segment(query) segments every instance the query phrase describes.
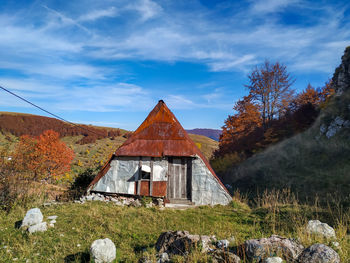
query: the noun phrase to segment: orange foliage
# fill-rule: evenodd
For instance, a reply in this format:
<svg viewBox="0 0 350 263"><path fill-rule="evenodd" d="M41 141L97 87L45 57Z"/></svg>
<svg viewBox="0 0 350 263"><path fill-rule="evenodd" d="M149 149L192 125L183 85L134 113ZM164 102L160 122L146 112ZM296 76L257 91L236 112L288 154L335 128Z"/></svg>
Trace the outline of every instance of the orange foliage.
<svg viewBox="0 0 350 263"><path fill-rule="evenodd" d="M39 137L21 136L20 141L15 150L14 159L14 163L16 167L16 170L21 172L32 178L34 180L47 179L47 180L60 178L65 173L70 171L70 165L74 157L74 153L73 150L66 146L64 142L60 141L58 133L52 130L48 130L43 132Z"/></svg>

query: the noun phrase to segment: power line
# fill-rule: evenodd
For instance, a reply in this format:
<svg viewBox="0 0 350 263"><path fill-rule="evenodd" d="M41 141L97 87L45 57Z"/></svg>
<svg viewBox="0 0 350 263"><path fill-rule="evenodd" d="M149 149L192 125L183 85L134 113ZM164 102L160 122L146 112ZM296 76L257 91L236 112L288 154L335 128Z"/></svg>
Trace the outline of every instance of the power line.
<svg viewBox="0 0 350 263"><path fill-rule="evenodd" d="M88 131L97 135L105 137L105 135L100 134L96 132L85 127L80 126L61 117L48 111L41 107L20 96L9 90L1 86L0 87L1 89L10 94L16 97L37 108L58 119L68 123L81 129Z"/></svg>

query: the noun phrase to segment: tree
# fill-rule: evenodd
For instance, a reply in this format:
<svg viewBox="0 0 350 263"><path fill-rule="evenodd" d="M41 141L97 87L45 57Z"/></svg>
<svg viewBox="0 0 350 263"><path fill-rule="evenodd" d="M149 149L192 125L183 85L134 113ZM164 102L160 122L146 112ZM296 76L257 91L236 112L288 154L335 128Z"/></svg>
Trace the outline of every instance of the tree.
<svg viewBox="0 0 350 263"><path fill-rule="evenodd" d="M253 103L256 103L260 112L263 126L265 130L271 121L277 117L281 117L287 109L293 97L293 91L290 86L294 83L294 80L287 71L285 66L277 62L273 64L266 60L264 64L259 67L255 67L252 72L248 75L249 81L249 85L246 85Z"/></svg>
<svg viewBox="0 0 350 263"><path fill-rule="evenodd" d="M66 146L64 142L60 141L58 133L52 130L46 130L38 137L22 136L15 150L14 158L15 162L16 170L20 171L35 180L46 179L46 180L57 179L66 172L70 171L70 165L74 157L74 153L73 150Z"/></svg>
<svg viewBox="0 0 350 263"><path fill-rule="evenodd" d="M225 121L225 125L223 126L223 130L222 134L220 138L220 150L225 151L225 148L233 146L234 142L237 142L241 137L246 135L253 131L257 127L261 126L261 119L260 114L256 105L252 103L250 96L245 96L242 100L238 100L235 104L233 108L237 113L233 115L229 115ZM229 150L232 151L233 149Z"/></svg>

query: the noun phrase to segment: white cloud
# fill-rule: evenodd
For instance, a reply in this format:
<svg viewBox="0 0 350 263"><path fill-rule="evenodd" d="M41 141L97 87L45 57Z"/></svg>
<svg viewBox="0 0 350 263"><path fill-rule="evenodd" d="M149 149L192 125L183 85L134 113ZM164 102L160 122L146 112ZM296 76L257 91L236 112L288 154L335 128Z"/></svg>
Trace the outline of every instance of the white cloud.
<svg viewBox="0 0 350 263"><path fill-rule="evenodd" d="M268 13L284 10L283 9L290 5L295 4L299 2L299 0L253 0L252 3L252 10L255 14Z"/></svg>
<svg viewBox="0 0 350 263"><path fill-rule="evenodd" d="M113 17L117 15L117 9L114 7L110 7L110 8L99 10L94 10L86 14L82 15L78 18L78 21L94 21L101 18L106 17Z"/></svg>
<svg viewBox="0 0 350 263"><path fill-rule="evenodd" d="M141 20L144 21L145 21L152 18L156 16L162 11L162 7L155 2L150 0L140 0L136 2L127 6L126 9L129 9L138 11L141 16Z"/></svg>

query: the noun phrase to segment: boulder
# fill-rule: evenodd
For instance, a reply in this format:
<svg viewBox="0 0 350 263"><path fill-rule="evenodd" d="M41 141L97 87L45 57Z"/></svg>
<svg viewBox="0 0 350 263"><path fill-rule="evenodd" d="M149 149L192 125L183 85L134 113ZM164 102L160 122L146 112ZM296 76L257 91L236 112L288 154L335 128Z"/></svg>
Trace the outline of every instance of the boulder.
<svg viewBox="0 0 350 263"><path fill-rule="evenodd" d="M216 245L219 249L227 249L229 246L230 242L227 240L219 240Z"/></svg>
<svg viewBox="0 0 350 263"><path fill-rule="evenodd" d="M187 231L169 231L161 234L158 239L156 245L156 249L160 254L165 252L171 255L185 255L189 253L193 248L197 247L201 247L203 252L210 250L211 243L216 241L215 237L204 236L196 235L192 235Z"/></svg>
<svg viewBox="0 0 350 263"><path fill-rule="evenodd" d="M230 252L221 250L216 250L210 253L211 258L211 262L216 263L240 263L240 258L236 255Z"/></svg>
<svg viewBox="0 0 350 263"><path fill-rule="evenodd" d="M268 257L270 258L266 258L263 262L264 263L281 263L283 262L282 258L278 257Z"/></svg>
<svg viewBox="0 0 350 263"><path fill-rule="evenodd" d="M158 258L157 263L165 263L170 262L169 256L168 254L164 252L165 253L161 253L159 256L159 260Z"/></svg>
<svg viewBox="0 0 350 263"><path fill-rule="evenodd" d="M298 262L301 263L340 263L340 258L338 254L331 248L323 244L314 244L303 251L298 258Z"/></svg>
<svg viewBox="0 0 350 263"><path fill-rule="evenodd" d="M43 216L39 208L35 208L28 210L22 222L21 228L22 227L30 227L30 226L38 224L42 222L43 220Z"/></svg>
<svg viewBox="0 0 350 263"><path fill-rule="evenodd" d="M43 223L36 224L29 227L28 230L29 233L39 232L43 232L47 231L47 223L45 222L41 222Z"/></svg>
<svg viewBox="0 0 350 263"><path fill-rule="evenodd" d="M286 238L277 235L273 235L269 238L253 239L245 241L242 249L245 253L248 258L252 260L254 259L259 261L267 258L273 255L281 255L287 262L296 260L303 250L305 248L294 239Z"/></svg>
<svg viewBox="0 0 350 263"><path fill-rule="evenodd" d="M107 239L101 239L95 240L92 244L90 248L91 259L93 259L95 263L108 263L113 261L116 257L116 248L114 244L110 239L106 238Z"/></svg>
<svg viewBox="0 0 350 263"><path fill-rule="evenodd" d="M336 237L334 229L327 224L325 223L323 223L318 220L310 220L307 225L306 229L309 234L321 235L322 236L326 238L334 238Z"/></svg>

